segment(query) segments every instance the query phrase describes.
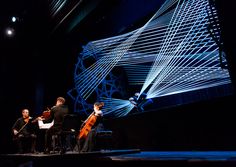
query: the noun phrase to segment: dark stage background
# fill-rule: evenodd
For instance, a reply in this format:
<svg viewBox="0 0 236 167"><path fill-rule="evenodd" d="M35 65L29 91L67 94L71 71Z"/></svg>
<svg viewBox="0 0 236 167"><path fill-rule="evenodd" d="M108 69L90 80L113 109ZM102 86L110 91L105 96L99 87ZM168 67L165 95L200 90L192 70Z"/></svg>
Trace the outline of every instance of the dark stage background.
<svg viewBox="0 0 236 167"><path fill-rule="evenodd" d="M13 152L15 148L12 141L11 127L17 118L20 117L22 108L29 108L33 117L40 115L46 108L54 105L56 97L61 96L66 97L71 113L74 113L73 108L73 100L67 95L67 91L73 87L73 75L74 67L78 55L81 51L81 46L92 40L103 38L128 31L141 24L139 19L145 21L160 5L163 1L151 1L143 11L139 13L139 17L114 24L105 23L112 20L109 14L116 6L118 11L124 3L130 4L124 8L129 9L129 5L137 4L137 8L130 11L134 16L138 8L146 3L146 1L115 1L113 7L109 1L102 1L109 10L105 7L107 14L103 9L98 6L99 12L103 11L104 18L95 17L97 13L92 13L77 25L77 31L73 30L72 33L66 33L67 23L60 24L59 29L55 18L52 19L46 2L37 1L35 2L25 1L26 5L11 1L2 2L0 13L1 18L0 59L0 74L1 78L0 87L1 116L0 131L0 153L6 153ZM148 111L141 114L133 114L126 117L105 120L105 126L113 131L113 149L134 148L139 148L145 150L236 150L235 117L234 118L235 103L235 94L233 91L232 95L223 96L182 105L159 109L151 108ZM225 42L225 46L229 61L230 67L229 67L234 87L235 85L235 69L236 65L235 56L235 26L231 25L231 18L235 18L235 7L232 2L224 3L220 0L217 3L220 9L220 16L222 18L222 37ZM14 9L19 13L22 19L14 26L18 29L15 38L7 38L3 33L4 29L8 24L8 16L14 13ZM107 25L111 26L105 30L101 27ZM123 18L116 15L117 22ZM10 7L11 3L16 3L15 7ZM90 24L89 28L85 27Z"/></svg>

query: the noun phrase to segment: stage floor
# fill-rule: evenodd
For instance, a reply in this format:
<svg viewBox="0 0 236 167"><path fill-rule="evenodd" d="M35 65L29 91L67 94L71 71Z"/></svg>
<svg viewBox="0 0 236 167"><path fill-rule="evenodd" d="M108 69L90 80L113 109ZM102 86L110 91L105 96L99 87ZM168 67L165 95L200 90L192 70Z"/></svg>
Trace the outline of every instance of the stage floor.
<svg viewBox="0 0 236 167"><path fill-rule="evenodd" d="M62 155L57 153L53 154L45 154L41 153L35 154L2 154L0 157L0 166L7 166L11 167L16 166L47 166L64 166L78 166L85 163L88 165L106 166L110 166L114 167L119 166L137 166L135 167L158 166L164 167L171 166L193 166L206 167L210 166L217 167L236 167L236 151L142 151L138 149L132 149L128 150L107 150L84 153L72 152L67 152Z"/></svg>

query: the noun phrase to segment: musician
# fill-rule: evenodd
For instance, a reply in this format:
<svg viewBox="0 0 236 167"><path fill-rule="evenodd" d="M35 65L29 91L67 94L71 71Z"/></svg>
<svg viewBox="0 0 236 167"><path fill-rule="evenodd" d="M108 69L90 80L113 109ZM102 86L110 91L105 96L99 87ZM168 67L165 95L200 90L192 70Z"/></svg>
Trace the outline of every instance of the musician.
<svg viewBox="0 0 236 167"><path fill-rule="evenodd" d="M13 136L13 140L17 142L16 143L18 148L18 153L25 153L27 152L36 153L36 148L35 150L37 136L35 132L36 132L36 128L35 124L32 123L32 117L30 117L28 109L23 109L22 112L22 117L18 118L14 124L12 128ZM29 148L25 148L26 144L27 146L29 141L30 142L30 150L28 150Z"/></svg>
<svg viewBox="0 0 236 167"><path fill-rule="evenodd" d="M96 133L99 131L104 129L103 123L102 122L103 114L102 109L104 105L104 103L102 102L95 102L94 105L94 112L91 114L94 115L96 117L96 121L91 128L91 129L87 135L87 137L82 139L79 144L82 145L82 149L79 151L83 152L87 152L92 151L94 150L96 141L95 142L96 137ZM86 120L84 123L86 124Z"/></svg>
<svg viewBox="0 0 236 167"><path fill-rule="evenodd" d="M52 136L59 133L62 129L62 125L63 121L65 115L69 113L69 110L67 105L65 105L65 98L61 97L58 97L56 101L56 102L55 106L50 109L50 114L47 119L42 118L41 121L42 119L45 123L54 121L54 123L50 128L46 130L45 137L45 149L44 153L47 154L52 150Z"/></svg>

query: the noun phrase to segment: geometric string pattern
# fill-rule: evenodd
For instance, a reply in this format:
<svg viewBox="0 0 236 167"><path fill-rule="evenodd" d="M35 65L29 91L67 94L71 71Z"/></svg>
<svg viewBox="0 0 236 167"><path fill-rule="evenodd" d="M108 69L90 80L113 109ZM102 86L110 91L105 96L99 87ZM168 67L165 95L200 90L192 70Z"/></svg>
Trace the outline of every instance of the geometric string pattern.
<svg viewBox="0 0 236 167"><path fill-rule="evenodd" d="M141 92L144 91L152 82L152 85L147 92L148 99L150 98L162 96L195 90L226 84L230 83L229 71L221 68L219 58L219 49L217 45L207 29L209 24L208 19L207 10L208 1L204 0L195 1L191 0L189 1L185 1L177 5L174 11L169 24L164 34L164 39L154 62L142 88Z"/></svg>
<svg viewBox="0 0 236 167"><path fill-rule="evenodd" d="M117 36L90 42L85 46L82 54L84 58L96 55L97 61L92 65L82 71L75 71L75 87L79 95L86 100L112 70L116 65L125 69L128 77L128 82L132 85L141 85L140 93L146 92L148 98L152 98L213 87L232 83L231 82L228 70L221 68L221 61L226 62L226 60L220 60L219 51L219 47L214 38L219 38L220 34L219 30L214 29L215 37L213 38L209 30L209 20L217 15L209 15L207 10L209 5L208 0L167 0L161 7L145 25L131 32ZM116 116L126 116L132 108L128 100L116 99L111 96L99 100L106 100L107 108L105 114L112 114ZM112 108L111 104L117 107ZM123 106L124 110L121 109Z"/></svg>
<svg viewBox="0 0 236 167"><path fill-rule="evenodd" d="M96 87L92 96L91 95L91 100L87 99L85 99L79 91L82 90L78 88L82 85L80 85L75 82L75 87L66 93L74 100L74 111L79 113L84 114L87 116L93 111L93 106L94 102L99 101L102 97L105 98L109 98L114 96L115 95L113 94L121 96L119 97L124 97L125 95L124 87L122 81L122 75L118 76L114 75L111 71L101 83L98 87ZM78 57L78 61L75 68L75 74L74 72L75 80L76 82L76 80L81 72L86 70L86 63L89 63L85 60L89 58L89 62L91 62L91 60L96 61L96 55L92 55L88 57L83 55Z"/></svg>

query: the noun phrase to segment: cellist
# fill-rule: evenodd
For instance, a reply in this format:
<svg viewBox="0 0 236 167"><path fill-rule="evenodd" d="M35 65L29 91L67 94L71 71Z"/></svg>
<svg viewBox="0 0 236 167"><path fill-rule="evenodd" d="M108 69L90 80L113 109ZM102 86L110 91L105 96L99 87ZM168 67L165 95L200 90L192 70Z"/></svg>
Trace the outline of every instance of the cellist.
<svg viewBox="0 0 236 167"><path fill-rule="evenodd" d="M102 102L95 102L94 105L94 110L92 113L84 123L83 127L81 129L80 134L79 145L82 146L80 151L83 152L88 152L93 150L95 146L95 137L97 132L104 129L102 122L103 114L102 109L104 105L104 103ZM89 130L89 132L85 132ZM87 135L84 135L85 134Z"/></svg>

